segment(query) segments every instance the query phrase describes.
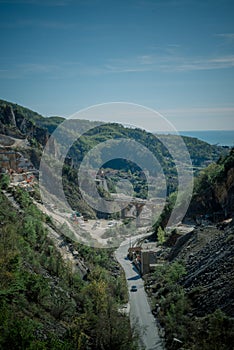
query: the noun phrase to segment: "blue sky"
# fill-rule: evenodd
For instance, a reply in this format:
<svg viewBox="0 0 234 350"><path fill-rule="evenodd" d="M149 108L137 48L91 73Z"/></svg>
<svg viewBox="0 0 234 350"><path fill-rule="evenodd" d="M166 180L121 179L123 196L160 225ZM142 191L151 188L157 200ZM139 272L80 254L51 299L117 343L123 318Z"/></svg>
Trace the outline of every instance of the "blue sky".
<svg viewBox="0 0 234 350"><path fill-rule="evenodd" d="M46 116L55 115L68 116L83 108L100 103L114 101L125 101L144 105L159 111L179 130L207 130L234 129L234 2L230 0L118 0L4 0L0 0L1 20L0 24L1 42L0 69L0 98L21 104ZM146 127L153 131L153 124Z"/></svg>

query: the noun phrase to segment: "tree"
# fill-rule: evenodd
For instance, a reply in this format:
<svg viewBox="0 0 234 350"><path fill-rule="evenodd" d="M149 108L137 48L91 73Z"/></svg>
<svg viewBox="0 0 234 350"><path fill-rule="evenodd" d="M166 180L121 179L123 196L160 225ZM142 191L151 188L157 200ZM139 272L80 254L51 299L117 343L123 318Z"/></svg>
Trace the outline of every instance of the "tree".
<svg viewBox="0 0 234 350"><path fill-rule="evenodd" d="M8 174L1 174L0 177L0 188L4 189L8 188L8 187L10 183L10 178Z"/></svg>
<svg viewBox="0 0 234 350"><path fill-rule="evenodd" d="M162 245L165 241L165 233L163 229L162 229L160 225L157 232L157 237L159 244L160 244Z"/></svg>

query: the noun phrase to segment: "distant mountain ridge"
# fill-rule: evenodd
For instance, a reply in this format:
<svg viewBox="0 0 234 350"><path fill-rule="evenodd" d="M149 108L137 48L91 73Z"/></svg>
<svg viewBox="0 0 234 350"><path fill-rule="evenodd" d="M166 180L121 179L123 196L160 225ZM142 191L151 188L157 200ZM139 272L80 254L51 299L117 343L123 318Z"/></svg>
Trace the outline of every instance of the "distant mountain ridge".
<svg viewBox="0 0 234 350"><path fill-rule="evenodd" d="M0 134L19 137L21 138L26 137L30 139L35 138L43 147L47 141L49 136L66 118L60 117L44 117L41 115L17 104L2 100L0 100ZM104 139L126 137L132 138L146 145L146 146L160 157L160 153L167 155L168 152L162 149L158 140L152 136L152 134L141 129L128 128L116 123L106 123L103 127L95 129L96 124L97 123L85 120L81 121L94 129L88 133L89 138L84 148L91 147ZM205 166L207 162L216 161L223 154L227 153L223 147L215 145L211 145L198 139L184 136L183 138L185 143L188 148L192 161L195 166ZM175 144L178 136L166 135L161 136L166 139L171 139L171 145ZM100 140L100 134L101 133L102 137Z"/></svg>

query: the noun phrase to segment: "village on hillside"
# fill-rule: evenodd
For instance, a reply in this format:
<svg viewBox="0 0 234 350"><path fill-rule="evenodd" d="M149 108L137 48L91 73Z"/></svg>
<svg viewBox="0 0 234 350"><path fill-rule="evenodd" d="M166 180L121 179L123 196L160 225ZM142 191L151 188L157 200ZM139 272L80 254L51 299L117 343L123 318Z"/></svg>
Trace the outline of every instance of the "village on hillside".
<svg viewBox="0 0 234 350"><path fill-rule="evenodd" d="M38 177L38 170L34 168L33 164L20 152L16 150L12 149L8 147L0 147L0 174L8 174L10 177L10 181L12 186L19 186L24 188L28 191L32 191L34 186L36 177Z"/></svg>

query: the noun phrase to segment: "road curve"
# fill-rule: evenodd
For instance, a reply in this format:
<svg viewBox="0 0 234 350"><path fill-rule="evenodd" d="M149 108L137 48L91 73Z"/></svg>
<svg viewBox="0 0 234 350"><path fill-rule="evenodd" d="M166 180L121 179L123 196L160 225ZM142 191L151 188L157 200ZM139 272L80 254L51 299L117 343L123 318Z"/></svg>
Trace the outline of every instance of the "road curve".
<svg viewBox="0 0 234 350"><path fill-rule="evenodd" d="M139 328L140 336L140 344L142 349L149 350L163 350L164 348L161 339L159 335L157 326L154 318L151 311L144 288L144 283L142 279L138 273L135 267L127 257L127 254L129 246L129 242L124 242L115 252L116 258L123 268L124 269L129 291L130 313L130 320L133 327L137 320ZM137 292L131 292L130 289L132 285L137 285Z"/></svg>

